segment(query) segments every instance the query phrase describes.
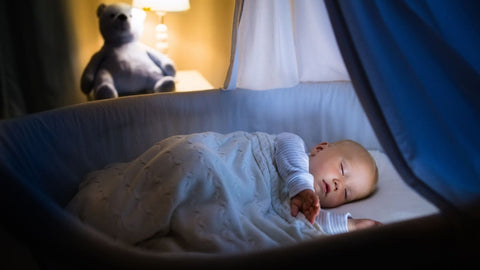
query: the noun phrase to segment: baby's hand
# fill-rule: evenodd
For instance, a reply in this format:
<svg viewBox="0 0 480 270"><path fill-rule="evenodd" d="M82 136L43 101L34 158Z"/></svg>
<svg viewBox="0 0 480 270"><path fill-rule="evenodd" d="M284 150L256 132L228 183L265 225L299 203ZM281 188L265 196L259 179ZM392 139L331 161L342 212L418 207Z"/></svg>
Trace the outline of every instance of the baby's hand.
<svg viewBox="0 0 480 270"><path fill-rule="evenodd" d="M320 204L318 196L311 190L307 189L300 192L291 199L291 216L296 217L299 211L303 213L309 222L313 224L315 220L315 217L319 214L320 208Z"/></svg>
<svg viewBox="0 0 480 270"><path fill-rule="evenodd" d="M374 227L382 225L383 224L375 220L369 219L353 219L349 218L348 221L348 230L351 231L352 231Z"/></svg>

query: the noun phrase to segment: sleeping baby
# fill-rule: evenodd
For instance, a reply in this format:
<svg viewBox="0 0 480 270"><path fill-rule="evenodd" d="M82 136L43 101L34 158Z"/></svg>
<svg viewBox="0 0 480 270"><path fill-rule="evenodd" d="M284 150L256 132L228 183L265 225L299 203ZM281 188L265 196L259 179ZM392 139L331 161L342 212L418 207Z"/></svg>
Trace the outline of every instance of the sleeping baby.
<svg viewBox="0 0 480 270"><path fill-rule="evenodd" d="M368 151L359 144L350 140L344 140L333 143L323 142L312 148L309 157L305 152L304 141L298 136L291 133L282 133L276 136L276 150L275 157L280 176L286 181L291 199L291 215L295 217L300 210L311 223L318 220L324 230L330 234L351 231L358 229L379 225L379 222L369 219L352 219L350 214L338 214L320 210L321 207L326 208L334 207L366 197L373 192L378 181L378 171L375 161Z"/></svg>
<svg viewBox="0 0 480 270"><path fill-rule="evenodd" d="M325 235L345 232L379 225L380 223L370 219L354 219L348 214L340 214L323 210L366 197L374 191L377 182L378 174L374 160L362 146L352 141L346 140L333 143L319 143L307 155L303 140L295 134L285 133L274 135L258 132L239 131L226 134L209 132L172 136L158 142L132 161L112 164L102 169L89 173L66 208L85 223L94 227L120 242L155 251L172 253L187 252L218 253L243 252L296 243Z"/></svg>

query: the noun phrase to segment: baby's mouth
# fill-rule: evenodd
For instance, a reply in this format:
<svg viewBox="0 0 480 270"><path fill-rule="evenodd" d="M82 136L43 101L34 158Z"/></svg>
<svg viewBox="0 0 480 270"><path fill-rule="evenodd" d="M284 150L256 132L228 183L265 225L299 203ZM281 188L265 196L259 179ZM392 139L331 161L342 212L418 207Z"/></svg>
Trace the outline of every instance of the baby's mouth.
<svg viewBox="0 0 480 270"><path fill-rule="evenodd" d="M326 196L330 191L330 188L328 184L327 184L325 180L322 180L322 188Z"/></svg>

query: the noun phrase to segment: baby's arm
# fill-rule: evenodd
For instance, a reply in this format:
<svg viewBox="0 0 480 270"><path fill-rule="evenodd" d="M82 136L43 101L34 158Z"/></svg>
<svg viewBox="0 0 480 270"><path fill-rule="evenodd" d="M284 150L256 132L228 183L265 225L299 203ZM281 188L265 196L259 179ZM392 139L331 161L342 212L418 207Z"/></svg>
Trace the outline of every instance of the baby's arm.
<svg viewBox="0 0 480 270"><path fill-rule="evenodd" d="M382 225L382 223L378 221L370 219L357 219L349 218L348 221L348 231L352 231L374 227Z"/></svg>
<svg viewBox="0 0 480 270"><path fill-rule="evenodd" d="M303 140L297 135L290 133L281 133L276 136L275 145L276 143L275 154L275 158L280 176L285 180L291 200L291 212L292 216L296 216L300 210L312 224L313 223L320 210L320 205L318 197L314 192L313 183L313 177L308 171L308 156L305 151L305 146Z"/></svg>
<svg viewBox="0 0 480 270"><path fill-rule="evenodd" d="M324 233L329 234L335 234L344 233L349 231L348 222L352 217L350 213L338 213L330 211L321 210L316 220Z"/></svg>
<svg viewBox="0 0 480 270"><path fill-rule="evenodd" d="M349 232L353 231L383 225L379 222L371 219L353 219L350 213L336 213L332 211L321 210L316 220L323 231L328 234L335 234Z"/></svg>

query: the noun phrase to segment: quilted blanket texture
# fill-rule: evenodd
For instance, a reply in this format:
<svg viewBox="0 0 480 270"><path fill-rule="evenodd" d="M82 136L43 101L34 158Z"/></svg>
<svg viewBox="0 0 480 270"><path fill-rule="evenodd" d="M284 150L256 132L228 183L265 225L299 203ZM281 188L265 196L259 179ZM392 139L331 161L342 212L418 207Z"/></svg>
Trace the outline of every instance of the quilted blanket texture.
<svg viewBox="0 0 480 270"><path fill-rule="evenodd" d="M224 253L243 252L291 244L316 237L324 234L316 223L312 225L300 214L295 218L291 216L287 188L276 171L274 157L274 136L260 132L252 133L239 131L227 134L222 134L211 132L173 136L160 141L154 145L137 158L129 162L112 164L101 170L91 172L79 186L79 191L69 203L67 209L86 223L120 241L143 248L164 252L185 252Z"/></svg>

